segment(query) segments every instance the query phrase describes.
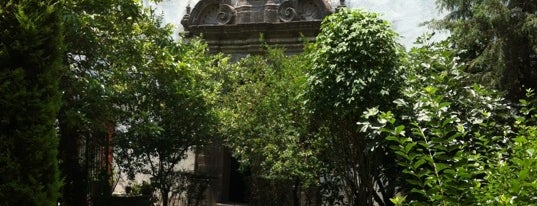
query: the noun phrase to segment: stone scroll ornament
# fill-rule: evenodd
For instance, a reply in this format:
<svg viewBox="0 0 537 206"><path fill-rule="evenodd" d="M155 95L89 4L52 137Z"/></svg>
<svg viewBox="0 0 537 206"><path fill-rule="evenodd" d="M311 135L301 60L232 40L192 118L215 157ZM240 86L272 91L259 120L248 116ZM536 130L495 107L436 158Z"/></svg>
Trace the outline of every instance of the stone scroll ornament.
<svg viewBox="0 0 537 206"><path fill-rule="evenodd" d="M280 4L278 11L278 13L279 17L282 22L290 22L296 19L297 15L296 9L294 7L294 3L291 1L287 0Z"/></svg>
<svg viewBox="0 0 537 206"><path fill-rule="evenodd" d="M313 20L322 18L320 15L319 9L315 3L311 1L306 1L305 3L301 4L299 8L298 9L299 17L297 17L301 20Z"/></svg>
<svg viewBox="0 0 537 206"><path fill-rule="evenodd" d="M217 20L218 24L222 25L231 23L233 19L233 18L236 14L236 12L233 6L226 4L221 4L217 16Z"/></svg>

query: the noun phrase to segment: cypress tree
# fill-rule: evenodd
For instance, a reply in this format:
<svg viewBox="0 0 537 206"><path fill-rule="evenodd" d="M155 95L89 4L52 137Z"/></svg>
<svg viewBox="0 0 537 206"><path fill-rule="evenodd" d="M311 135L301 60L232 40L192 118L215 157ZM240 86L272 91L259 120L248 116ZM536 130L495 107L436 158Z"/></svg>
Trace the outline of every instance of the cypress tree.
<svg viewBox="0 0 537 206"><path fill-rule="evenodd" d="M57 156L58 138L56 132L56 119L61 101L61 94L58 89L62 66L61 59L62 38L61 27L58 10L60 6L58 0L2 0L0 4L0 170L0 205L56 205L61 184L58 167Z"/></svg>

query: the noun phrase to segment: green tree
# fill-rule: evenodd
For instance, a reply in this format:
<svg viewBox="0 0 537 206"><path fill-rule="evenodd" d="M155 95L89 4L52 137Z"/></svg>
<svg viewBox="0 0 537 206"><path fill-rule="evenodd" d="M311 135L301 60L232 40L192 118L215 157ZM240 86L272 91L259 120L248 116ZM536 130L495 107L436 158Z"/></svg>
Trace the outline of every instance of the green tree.
<svg viewBox="0 0 537 206"><path fill-rule="evenodd" d="M188 152L207 144L215 136L216 116L214 106L219 86L215 76L219 64L225 66L225 60L218 59L218 56L208 56L206 46L196 41L186 44L177 43L169 36L154 36L145 37L146 43L137 48L138 53L131 57L133 61L138 58L147 60L128 69L120 78L120 82L116 85L119 89L120 97L117 105L123 114L118 123L119 127L116 132L116 158L123 170L131 176L138 173L150 175L151 185L160 191L162 205L168 206L170 192L180 187L180 172L177 167L180 162L186 158Z"/></svg>
<svg viewBox="0 0 537 206"><path fill-rule="evenodd" d="M227 80L224 86L226 92L221 97L222 106L220 115L222 124L220 130L224 138L225 145L231 148L234 156L238 158L243 168L248 168L254 179L251 183L253 190L259 190L265 197L252 196L249 203L256 204L267 204L267 200L262 198L271 198L272 205L283 205L285 201L293 200L297 206L300 193L300 187L316 184L318 176L314 171L318 163L312 149L312 143L308 137L307 118L306 110L303 103L306 79L305 71L311 63L303 55L285 56L283 49L268 48L266 53L262 56L249 56L240 60L227 71ZM254 180L279 182L293 182L293 184L279 185L274 189L268 188L256 188L261 185ZM261 203L255 201L266 201Z"/></svg>
<svg viewBox="0 0 537 206"><path fill-rule="evenodd" d="M393 100L397 98L401 79L399 64L402 48L395 41L397 34L391 30L389 23L380 19L377 15L357 10L342 9L327 18L322 23L321 32L317 37L309 56L313 62L313 66L309 71L307 94L308 106L311 110L311 126L320 142L321 150L319 157L324 164L323 177L325 184L325 198L334 197L350 205L366 204L371 206L375 201L379 204L390 204L389 199L393 194L394 188L389 185L395 182L392 169L393 162L382 139L369 139L360 133L356 126L364 112L370 107L391 108ZM340 194L344 194L344 198L339 198ZM325 199L330 202L334 200Z"/></svg>
<svg viewBox="0 0 537 206"><path fill-rule="evenodd" d="M117 56L124 56L132 47L126 44L128 39L132 38L134 27L142 14L142 7L135 1L123 1L119 0L97 1L84 0L80 1L70 1L65 1L62 17L65 30L65 41L66 45L64 63L69 68L62 78L61 88L63 93L62 106L58 117L60 137L60 166L65 184L62 190L62 204L69 206L81 206L88 205L88 195L95 199L96 195L100 196L109 194L108 177L99 177L99 169L104 169L102 174L107 174L107 169L94 165L98 152L98 148L106 145L108 137L108 127L114 127L113 113L111 103L112 90L109 81L112 72L123 70L126 63L111 58ZM98 190L95 182L102 186ZM89 194L93 190L98 194Z"/></svg>
<svg viewBox="0 0 537 206"><path fill-rule="evenodd" d="M58 89L59 80L62 70L62 35L60 17L61 2L53 0L9 0L0 2L0 69L0 144L0 205L45 205L52 206L57 204L61 182L59 176L57 157L58 138L56 132L56 118L60 105L61 94Z"/></svg>
<svg viewBox="0 0 537 206"><path fill-rule="evenodd" d="M524 0L470 0L466 1L452 0L437 0L438 6L450 13L442 20L435 23L437 27L451 31L453 43L456 49L461 52L461 57L467 62L469 72L476 73L475 78L480 83L488 84L505 91L510 99L515 101L524 97L526 88L537 89L537 40L537 2Z"/></svg>
<svg viewBox="0 0 537 206"><path fill-rule="evenodd" d="M105 0L101 1L87 0L67 0L64 5L62 19L65 30L65 44L64 63L69 68L62 77L61 88L63 93L62 106L58 118L60 137L60 166L65 184L62 190L62 205L83 206L88 204L88 195L93 200L111 195L111 163L98 157L104 148L111 146L109 137L113 132L119 117L115 105L119 93L117 79L122 76L131 68L153 60L141 55L140 49L145 45L150 44L148 40L162 38L167 41L170 35L169 28L161 25L152 11L143 7L142 1L122 0ZM104 152L110 153L109 149Z"/></svg>

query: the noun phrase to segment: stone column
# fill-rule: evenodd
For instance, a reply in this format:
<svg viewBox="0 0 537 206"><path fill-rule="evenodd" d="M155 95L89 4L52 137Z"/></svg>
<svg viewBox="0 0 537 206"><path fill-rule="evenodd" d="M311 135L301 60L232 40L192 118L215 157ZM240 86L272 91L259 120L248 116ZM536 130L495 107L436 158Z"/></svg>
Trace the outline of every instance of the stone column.
<svg viewBox="0 0 537 206"><path fill-rule="evenodd" d="M278 11L279 5L272 0L268 0L264 6L264 22L267 23L274 23L279 21L278 15Z"/></svg>
<svg viewBox="0 0 537 206"><path fill-rule="evenodd" d="M237 3L236 12L237 10L237 18L236 20L237 24L242 24L249 23L251 22L252 6L248 1L249 0L239 0Z"/></svg>

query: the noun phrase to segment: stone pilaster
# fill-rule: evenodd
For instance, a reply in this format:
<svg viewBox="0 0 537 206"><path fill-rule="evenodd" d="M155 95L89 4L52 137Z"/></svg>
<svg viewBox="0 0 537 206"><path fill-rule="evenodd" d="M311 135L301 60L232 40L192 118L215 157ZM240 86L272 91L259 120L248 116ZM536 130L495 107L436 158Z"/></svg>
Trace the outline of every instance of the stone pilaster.
<svg viewBox="0 0 537 206"><path fill-rule="evenodd" d="M279 21L278 14L279 4L276 3L272 0L268 0L265 5L264 8L264 22L267 23L274 23Z"/></svg>
<svg viewBox="0 0 537 206"><path fill-rule="evenodd" d="M247 1L249 0L239 0L237 3L236 9L237 15L236 23L239 24L243 24L251 22L252 10L252 5Z"/></svg>

